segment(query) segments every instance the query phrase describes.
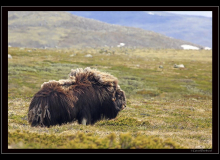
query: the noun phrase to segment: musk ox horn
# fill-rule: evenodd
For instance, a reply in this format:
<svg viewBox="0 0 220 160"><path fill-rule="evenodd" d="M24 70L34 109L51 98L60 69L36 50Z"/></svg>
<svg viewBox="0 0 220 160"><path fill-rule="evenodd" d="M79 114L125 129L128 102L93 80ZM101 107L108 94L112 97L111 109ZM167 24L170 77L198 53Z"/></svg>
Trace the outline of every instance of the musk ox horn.
<svg viewBox="0 0 220 160"><path fill-rule="evenodd" d="M97 121L103 118L111 119L116 117L119 111L120 111L126 107L126 99L124 91L123 92L118 84L118 79L112 75L108 73L98 71L98 70L87 67L83 70L82 68L72 69L69 74L69 78L56 81L54 80L48 82L44 82L41 86L41 88L33 97L29 107L28 114L28 120L31 126L42 126L60 125L64 123L71 122L77 120L79 124L93 124Z"/></svg>

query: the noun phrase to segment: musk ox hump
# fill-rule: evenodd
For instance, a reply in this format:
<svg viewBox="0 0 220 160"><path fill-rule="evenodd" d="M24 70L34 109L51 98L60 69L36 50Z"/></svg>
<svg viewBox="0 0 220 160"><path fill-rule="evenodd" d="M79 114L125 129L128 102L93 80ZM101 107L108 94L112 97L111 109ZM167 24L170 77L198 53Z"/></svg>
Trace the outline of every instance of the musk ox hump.
<svg viewBox="0 0 220 160"><path fill-rule="evenodd" d="M101 72L95 69L91 69L88 67L84 69L84 72L90 75L91 76L93 76L96 81L97 82L101 84L101 85L110 86L117 86L118 82L118 79L112 75L108 73L104 72Z"/></svg>
<svg viewBox="0 0 220 160"><path fill-rule="evenodd" d="M62 79L58 81L54 80L49 80L48 82L44 82L41 86L42 89L44 85L46 85L57 84L58 86L67 87L71 85L75 84L75 77L72 77L68 79Z"/></svg>

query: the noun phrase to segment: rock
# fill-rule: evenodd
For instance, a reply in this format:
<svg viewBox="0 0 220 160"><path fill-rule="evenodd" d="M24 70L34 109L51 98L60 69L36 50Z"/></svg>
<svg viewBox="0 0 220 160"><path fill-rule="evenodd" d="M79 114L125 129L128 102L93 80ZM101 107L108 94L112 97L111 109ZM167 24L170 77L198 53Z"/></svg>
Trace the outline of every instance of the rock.
<svg viewBox="0 0 220 160"><path fill-rule="evenodd" d="M122 46L125 46L125 43L121 43L118 45Z"/></svg>
<svg viewBox="0 0 220 160"><path fill-rule="evenodd" d="M186 67L182 64L179 65L175 64L174 63L174 68L184 68Z"/></svg>
<svg viewBox="0 0 220 160"><path fill-rule="evenodd" d="M147 116L151 116L149 114L142 113L139 115Z"/></svg>
<svg viewBox="0 0 220 160"><path fill-rule="evenodd" d="M93 56L90 54L88 54L83 57L88 57L92 58Z"/></svg>
<svg viewBox="0 0 220 160"><path fill-rule="evenodd" d="M160 64L159 68L163 69L163 66L161 65Z"/></svg>
<svg viewBox="0 0 220 160"><path fill-rule="evenodd" d="M72 57L73 57L77 54L73 54L71 55L69 56Z"/></svg>
<svg viewBox="0 0 220 160"><path fill-rule="evenodd" d="M12 59L12 57L9 53L8 55L8 59Z"/></svg>

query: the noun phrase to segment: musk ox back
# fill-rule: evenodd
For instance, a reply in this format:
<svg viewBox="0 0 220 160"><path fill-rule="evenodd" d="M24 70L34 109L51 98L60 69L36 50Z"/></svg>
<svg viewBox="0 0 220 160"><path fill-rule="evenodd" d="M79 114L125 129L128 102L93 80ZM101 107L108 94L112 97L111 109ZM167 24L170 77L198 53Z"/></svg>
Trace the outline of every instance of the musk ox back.
<svg viewBox="0 0 220 160"><path fill-rule="evenodd" d="M116 117L119 111L126 107L126 102L125 93L120 89L117 78L107 73L101 72L97 70L88 67L84 69L80 68L71 71L68 79L56 81L52 81L46 82L41 85L41 89L35 94L31 102L29 107L28 118L29 123L33 126L46 126L55 125L70 122L77 120L79 124L93 124L97 121L103 118L111 119Z"/></svg>

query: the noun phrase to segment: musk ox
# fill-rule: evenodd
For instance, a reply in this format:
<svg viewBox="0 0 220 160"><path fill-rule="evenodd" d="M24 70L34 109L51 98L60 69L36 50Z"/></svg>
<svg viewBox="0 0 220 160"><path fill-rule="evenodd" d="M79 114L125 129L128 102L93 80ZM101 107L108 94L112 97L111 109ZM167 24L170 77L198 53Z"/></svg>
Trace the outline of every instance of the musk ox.
<svg viewBox="0 0 220 160"><path fill-rule="evenodd" d="M56 81L54 80L47 82L43 83L40 90L33 97L29 107L28 118L29 123L33 126L47 126L61 124L78 120L78 124L85 124L83 125L93 124L97 121L103 118L110 119L115 118L120 111L126 107L126 99L124 91L121 90L117 78L107 73L101 72L97 70L88 67L84 69L80 68L71 71L68 79Z"/></svg>

